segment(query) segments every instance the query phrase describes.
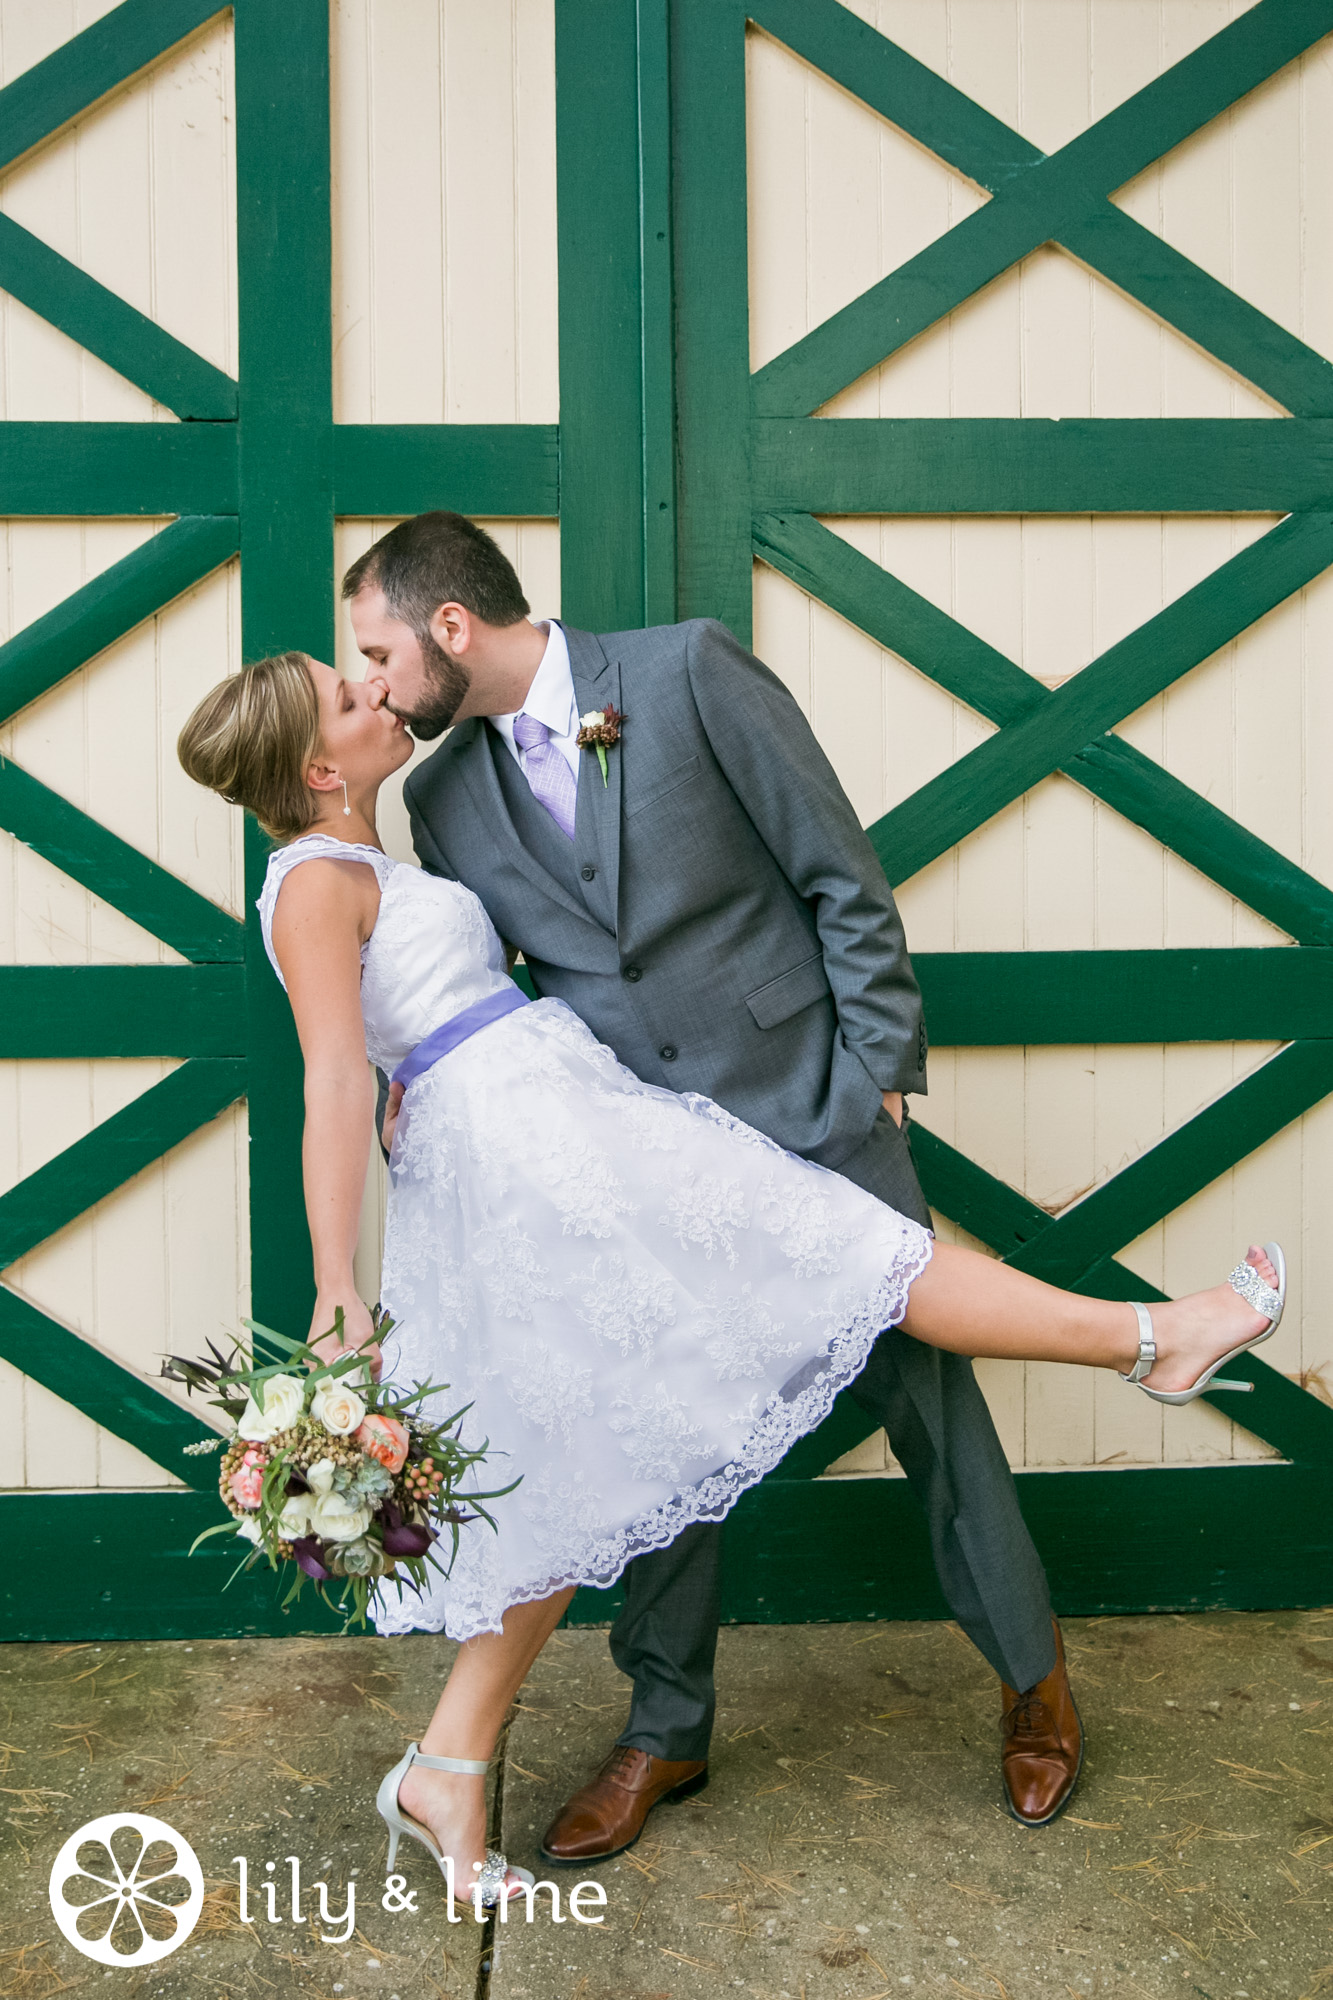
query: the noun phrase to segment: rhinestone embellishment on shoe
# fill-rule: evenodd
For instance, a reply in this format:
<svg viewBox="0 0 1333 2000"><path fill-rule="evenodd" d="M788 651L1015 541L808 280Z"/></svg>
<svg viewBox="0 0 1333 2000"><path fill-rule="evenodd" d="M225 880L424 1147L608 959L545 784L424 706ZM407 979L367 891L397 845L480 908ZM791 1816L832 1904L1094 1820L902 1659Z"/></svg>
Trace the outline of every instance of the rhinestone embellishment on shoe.
<svg viewBox="0 0 1333 2000"><path fill-rule="evenodd" d="M480 1900L483 1907L492 1908L498 1902L508 1871L507 1857L498 1851L488 1849L474 1886L481 1891Z"/></svg>
<svg viewBox="0 0 1333 2000"><path fill-rule="evenodd" d="M1281 1311L1282 1301L1279 1293L1266 1283L1248 1262L1242 1262L1229 1274L1228 1283L1237 1294L1267 1319L1275 1320Z"/></svg>

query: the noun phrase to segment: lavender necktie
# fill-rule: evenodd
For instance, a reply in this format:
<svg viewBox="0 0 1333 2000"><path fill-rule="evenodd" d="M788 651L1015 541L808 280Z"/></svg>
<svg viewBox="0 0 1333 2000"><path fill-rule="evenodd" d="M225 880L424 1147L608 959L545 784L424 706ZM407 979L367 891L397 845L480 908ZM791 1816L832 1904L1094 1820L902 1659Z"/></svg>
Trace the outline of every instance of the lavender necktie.
<svg viewBox="0 0 1333 2000"><path fill-rule="evenodd" d="M571 842L575 839L576 784L574 776L561 752L549 742L551 732L545 725L525 712L515 717L514 739L524 754L524 772L532 793Z"/></svg>

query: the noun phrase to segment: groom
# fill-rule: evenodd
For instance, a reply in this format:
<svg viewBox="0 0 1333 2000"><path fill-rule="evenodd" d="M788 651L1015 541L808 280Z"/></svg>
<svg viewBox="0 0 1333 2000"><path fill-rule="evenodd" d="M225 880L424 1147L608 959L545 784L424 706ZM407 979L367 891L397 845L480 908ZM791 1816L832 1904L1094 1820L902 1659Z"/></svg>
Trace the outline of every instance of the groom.
<svg viewBox="0 0 1333 2000"><path fill-rule="evenodd" d="M904 1093L925 1090L927 1040L895 900L851 807L795 702L774 675L712 620L603 636L532 621L517 575L494 541L462 515L435 511L400 524L348 569L342 588L368 675L420 739L453 731L404 788L422 866L471 887L527 966L538 994L562 998L631 1069L651 1083L707 1095L787 1148L837 1171L921 1223L930 1221L904 1133ZM1019 1512L1014 1484L969 1360L885 1331L850 1393L882 1425L926 1512L937 1571L955 1618L1002 1679L1002 1774L1009 1811L1029 1826L1045 1824L1071 1799L1083 1744L1041 1566ZM612 1657L634 1684L629 1722L600 1772L564 1806L543 1838L546 1859L583 1864L611 1856L636 1840L653 1805L706 1784L718 1615L719 1527L695 1523L665 1550L637 1557L624 1572L624 1606L610 1631ZM613 717L603 757L577 743L582 717Z"/></svg>

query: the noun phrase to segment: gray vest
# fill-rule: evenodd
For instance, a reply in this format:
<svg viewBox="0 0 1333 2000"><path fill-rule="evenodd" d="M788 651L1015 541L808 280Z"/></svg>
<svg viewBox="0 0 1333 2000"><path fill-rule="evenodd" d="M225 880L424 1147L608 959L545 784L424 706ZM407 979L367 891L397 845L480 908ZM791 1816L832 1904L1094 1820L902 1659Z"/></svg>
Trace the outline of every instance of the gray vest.
<svg viewBox="0 0 1333 2000"><path fill-rule="evenodd" d="M602 783L596 756L581 754L576 809L575 838L572 844L543 805L534 796L523 772L497 730L486 728L490 749L512 824L524 848L571 895L577 898L601 927L614 937L616 927L593 829L585 795L589 782Z"/></svg>

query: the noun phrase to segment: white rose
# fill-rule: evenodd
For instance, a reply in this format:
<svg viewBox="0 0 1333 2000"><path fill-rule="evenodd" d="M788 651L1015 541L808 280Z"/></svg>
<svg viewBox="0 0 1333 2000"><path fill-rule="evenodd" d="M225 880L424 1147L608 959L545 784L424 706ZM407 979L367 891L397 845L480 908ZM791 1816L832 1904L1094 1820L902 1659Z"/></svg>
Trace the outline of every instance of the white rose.
<svg viewBox="0 0 1333 2000"><path fill-rule="evenodd" d="M331 1433L341 1436L351 1435L365 1419L367 1405L341 1378L336 1380L323 1380L317 1387L312 1400L311 1413Z"/></svg>
<svg viewBox="0 0 1333 2000"><path fill-rule="evenodd" d="M237 1522L236 1532L239 1537L257 1545L262 1543L262 1536L258 1524L252 1515L246 1515Z"/></svg>
<svg viewBox="0 0 1333 2000"><path fill-rule="evenodd" d="M292 1376L276 1375L263 1384L264 1404L262 1411L252 1396L248 1398L238 1425L238 1435L248 1442L262 1442L291 1425L302 1412L304 1405L304 1384Z"/></svg>
<svg viewBox="0 0 1333 2000"><path fill-rule="evenodd" d="M369 1506L353 1506L346 1497L334 1491L333 1480L337 1469L332 1459L324 1458L309 1467L304 1475L312 1491L308 1501L310 1525L309 1531L322 1539L339 1542L356 1540L369 1526L373 1513Z"/></svg>
<svg viewBox="0 0 1333 2000"><path fill-rule="evenodd" d="M294 1541L310 1534L312 1501L310 1495L298 1494L288 1498L277 1523L278 1534L283 1540Z"/></svg>
<svg viewBox="0 0 1333 2000"><path fill-rule="evenodd" d="M366 1506L353 1506L346 1496L333 1492L316 1497L310 1511L310 1531L325 1541L350 1542L364 1534L371 1521L371 1509Z"/></svg>
<svg viewBox="0 0 1333 2000"><path fill-rule="evenodd" d="M603 710L598 709L582 714L579 718L580 726L586 728L594 728L604 724L606 718Z"/></svg>

